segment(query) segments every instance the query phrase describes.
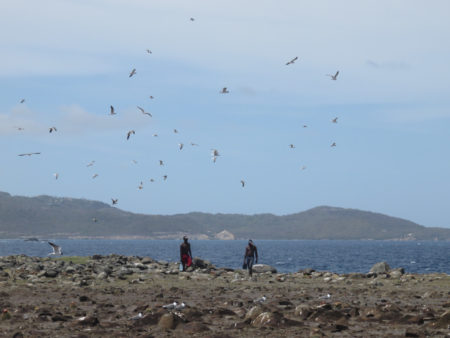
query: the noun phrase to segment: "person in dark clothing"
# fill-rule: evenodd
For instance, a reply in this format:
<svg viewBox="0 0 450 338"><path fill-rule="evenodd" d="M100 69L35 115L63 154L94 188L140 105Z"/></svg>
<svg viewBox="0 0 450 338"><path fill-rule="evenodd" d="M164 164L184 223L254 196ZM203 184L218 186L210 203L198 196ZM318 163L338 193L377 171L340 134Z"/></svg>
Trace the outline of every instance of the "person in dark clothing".
<svg viewBox="0 0 450 338"><path fill-rule="evenodd" d="M188 267L192 265L192 254L191 250L190 243L188 243L188 238L189 237L185 236L183 238L184 242L180 245L180 258L182 265L183 271L186 271L186 267Z"/></svg>
<svg viewBox="0 0 450 338"><path fill-rule="evenodd" d="M258 262L258 256L257 247L254 245L252 240L250 239L247 246L245 250L244 261L244 266L245 268L245 265L248 270L250 276L252 276L252 271L253 263L257 264Z"/></svg>

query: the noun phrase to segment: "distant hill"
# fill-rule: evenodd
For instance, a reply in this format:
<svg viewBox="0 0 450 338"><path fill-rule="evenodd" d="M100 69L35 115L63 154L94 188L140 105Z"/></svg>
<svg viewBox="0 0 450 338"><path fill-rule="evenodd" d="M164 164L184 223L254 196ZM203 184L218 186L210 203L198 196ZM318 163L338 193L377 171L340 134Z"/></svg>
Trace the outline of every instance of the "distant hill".
<svg viewBox="0 0 450 338"><path fill-rule="evenodd" d="M193 238L213 239L218 234L225 230L238 239L254 238L259 239L362 239L385 240L450 240L450 229L425 227L403 219L365 211L324 206L318 207L299 213L282 216L270 214L245 215L237 214L212 214L196 212L172 215L148 215L126 212L101 202L82 199L62 198L47 196L28 197L12 196L8 193L0 192L0 238L9 238L32 237L51 238L66 237L70 238L83 237L112 238L179 238L184 234L189 234Z"/></svg>

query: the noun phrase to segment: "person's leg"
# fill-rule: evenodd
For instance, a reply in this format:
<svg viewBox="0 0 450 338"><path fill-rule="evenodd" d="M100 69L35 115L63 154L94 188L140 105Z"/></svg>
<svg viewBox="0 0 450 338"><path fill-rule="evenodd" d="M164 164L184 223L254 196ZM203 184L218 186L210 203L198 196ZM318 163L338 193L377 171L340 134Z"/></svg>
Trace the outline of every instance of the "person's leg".
<svg viewBox="0 0 450 338"><path fill-rule="evenodd" d="M248 257L248 263L247 261L248 267L249 275L252 276L252 268L254 260L254 257Z"/></svg>

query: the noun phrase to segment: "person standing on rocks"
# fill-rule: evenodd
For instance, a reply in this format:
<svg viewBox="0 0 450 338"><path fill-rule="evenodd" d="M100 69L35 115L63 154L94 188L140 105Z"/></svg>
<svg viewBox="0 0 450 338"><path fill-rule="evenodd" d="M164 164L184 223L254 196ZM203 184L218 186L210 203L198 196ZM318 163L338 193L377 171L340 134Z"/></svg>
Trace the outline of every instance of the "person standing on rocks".
<svg viewBox="0 0 450 338"><path fill-rule="evenodd" d="M257 248L254 244L252 240L250 239L247 246L245 250L244 261L243 265L245 270L245 268L247 268L250 276L252 276L252 271L253 263L257 264L258 262L258 255ZM255 259L256 256L256 261Z"/></svg>
<svg viewBox="0 0 450 338"><path fill-rule="evenodd" d="M190 267L192 264L192 254L190 244L188 241L188 237L184 235L183 240L184 241L180 246L180 258L182 266L182 271L186 271L186 267Z"/></svg>

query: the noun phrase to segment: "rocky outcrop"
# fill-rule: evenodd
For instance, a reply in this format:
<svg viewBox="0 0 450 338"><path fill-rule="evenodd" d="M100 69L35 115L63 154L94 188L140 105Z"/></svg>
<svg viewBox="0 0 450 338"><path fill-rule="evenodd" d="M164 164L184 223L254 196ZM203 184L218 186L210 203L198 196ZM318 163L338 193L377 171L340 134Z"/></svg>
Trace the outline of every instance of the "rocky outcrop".
<svg viewBox="0 0 450 338"><path fill-rule="evenodd" d="M235 240L235 236L230 231L224 230L215 235L215 238L221 240Z"/></svg>

